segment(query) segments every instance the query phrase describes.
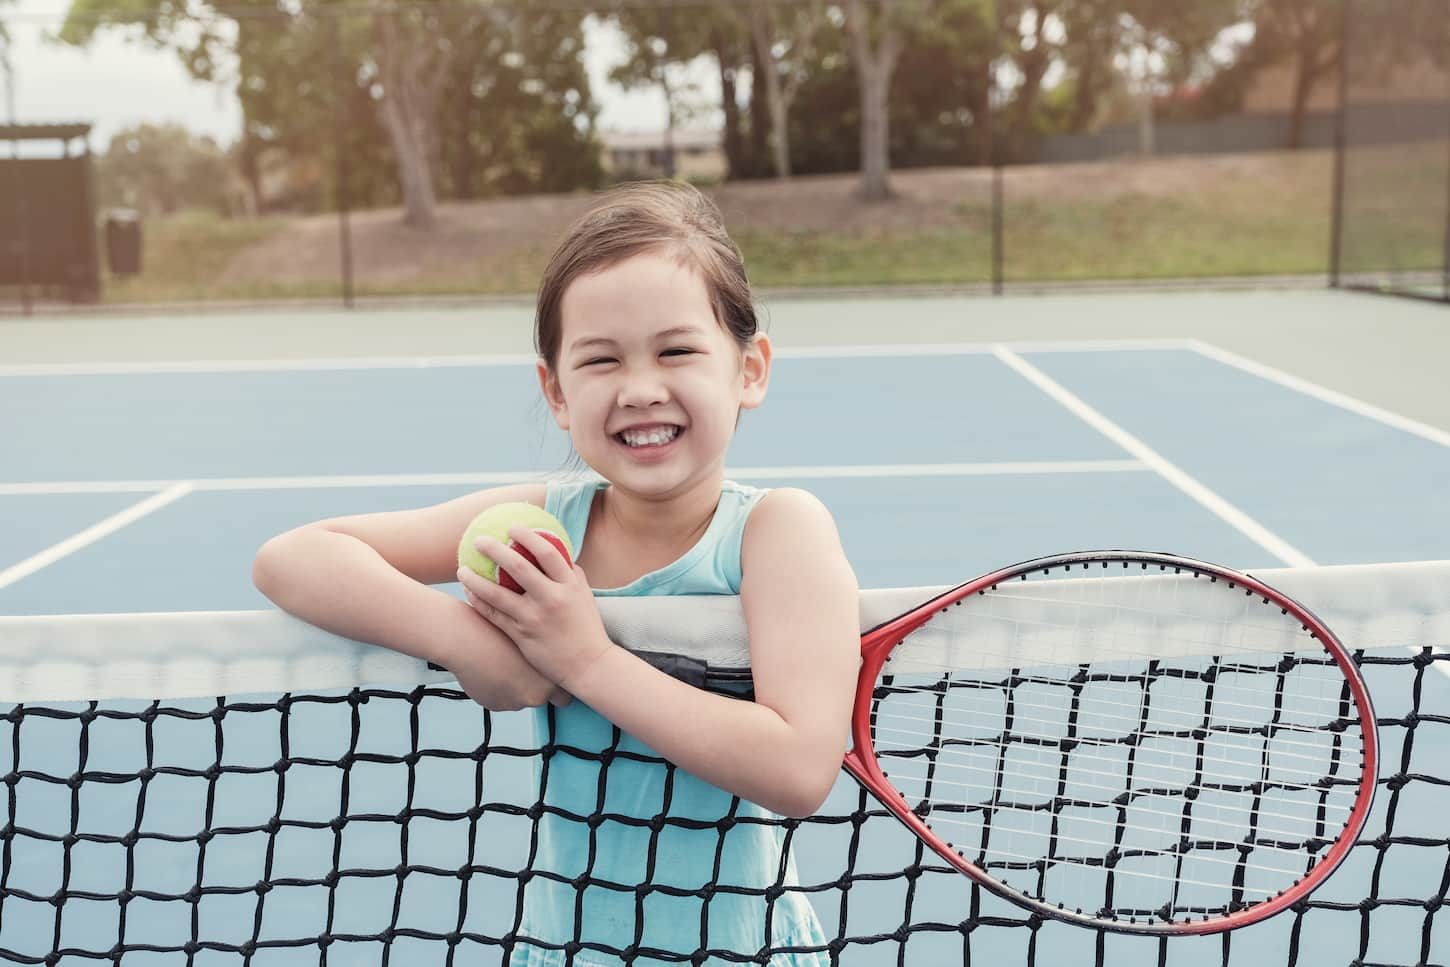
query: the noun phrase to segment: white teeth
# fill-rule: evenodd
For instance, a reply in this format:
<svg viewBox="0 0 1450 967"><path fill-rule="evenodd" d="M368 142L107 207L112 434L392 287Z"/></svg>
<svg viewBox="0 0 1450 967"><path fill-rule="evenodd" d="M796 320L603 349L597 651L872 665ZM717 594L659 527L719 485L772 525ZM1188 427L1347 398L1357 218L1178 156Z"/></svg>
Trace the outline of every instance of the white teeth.
<svg viewBox="0 0 1450 967"><path fill-rule="evenodd" d="M672 441L679 433L681 428L677 426L670 426L666 427L657 427L646 430L624 430L618 436L628 445L634 447L663 444Z"/></svg>

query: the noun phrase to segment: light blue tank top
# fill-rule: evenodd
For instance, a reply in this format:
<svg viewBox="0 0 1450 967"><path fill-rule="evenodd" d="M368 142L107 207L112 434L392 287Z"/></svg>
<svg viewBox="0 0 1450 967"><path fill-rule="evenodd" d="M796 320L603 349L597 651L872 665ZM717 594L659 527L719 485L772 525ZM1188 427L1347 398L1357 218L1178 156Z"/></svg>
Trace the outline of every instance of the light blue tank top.
<svg viewBox="0 0 1450 967"><path fill-rule="evenodd" d="M795 868L780 825L756 822L779 817L664 762L650 749L577 700L562 710L547 706L533 711L539 744L554 740L535 766L545 813L539 820L537 850L525 888L522 921L509 967L615 967L629 962L640 967L680 963L648 956L651 950L687 957L700 948L750 955L764 948L822 947L827 943L807 896L798 890ZM741 582L741 545L747 516L766 491L726 481L714 516L701 540L678 560L621 588L595 589L595 596L637 596L667 594L738 594ZM563 523L575 548L583 548L593 499L608 483L591 480L549 484L545 507ZM775 954L770 967L825 967L830 957L825 952ZM640 950L633 961L598 949ZM762 894L771 887L785 889L772 904ZM576 939L581 946L571 960L562 948ZM721 966L737 962L711 956L701 963ZM592 831L587 818L600 812L604 817ZM529 943L532 938L557 949Z"/></svg>

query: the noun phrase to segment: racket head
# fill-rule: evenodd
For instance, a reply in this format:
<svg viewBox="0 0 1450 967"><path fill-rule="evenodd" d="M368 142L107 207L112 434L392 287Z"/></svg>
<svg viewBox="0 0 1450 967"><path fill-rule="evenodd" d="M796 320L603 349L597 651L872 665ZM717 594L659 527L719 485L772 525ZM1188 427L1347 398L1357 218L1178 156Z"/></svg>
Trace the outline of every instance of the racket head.
<svg viewBox="0 0 1450 967"><path fill-rule="evenodd" d="M1303 606L1246 574L1170 554L1095 550L1042 558L999 570L953 589L864 634L847 770L948 864L999 896L1048 917L1124 933L1168 935L1212 933L1264 920L1310 895L1346 857L1372 809L1379 747L1371 698L1354 659L1328 628ZM1121 630L1136 623L1152 627L1148 636L1121 638Z"/></svg>

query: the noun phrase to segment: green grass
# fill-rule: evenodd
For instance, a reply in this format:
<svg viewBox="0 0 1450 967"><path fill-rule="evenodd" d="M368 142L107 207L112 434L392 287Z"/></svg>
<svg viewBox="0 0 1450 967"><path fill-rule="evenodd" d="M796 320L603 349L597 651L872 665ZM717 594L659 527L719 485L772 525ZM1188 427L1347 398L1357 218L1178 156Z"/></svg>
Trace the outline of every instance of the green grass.
<svg viewBox="0 0 1450 967"><path fill-rule="evenodd" d="M1031 196L1026 185L1034 182L1007 174L1004 243L1007 282L1152 279L1324 273L1329 259L1331 154L1321 151L1252 157L1252 164L1206 162L1191 191L1172 192L1151 183L1158 176L1184 178L1181 160L1176 175L1139 161L1134 169L1063 167L1052 198ZM743 230L737 234L755 286L788 287L979 283L991 278L991 211L984 200L946 201L951 217L920 228L878 226L852 231L804 228L792 231ZM247 247L287 227L286 216L232 220L195 212L146 222L144 274L135 278L106 280L106 302L338 297L339 272L287 282L256 278L219 281L230 261ZM1445 144L1409 150L1401 146L1360 156L1351 168L1346 254L1365 260L1390 258L1396 266L1437 267L1443 250L1443 207L1427 214L1424 197L1443 198ZM532 294L549 253L546 246L522 245L446 266L419 265L411 279L393 282L358 275L354 284L358 296ZM1132 186L1144 174L1151 189ZM1438 196L1426 186L1433 178L1440 187Z"/></svg>
<svg viewBox="0 0 1450 967"><path fill-rule="evenodd" d="M1345 229L1342 242L1342 268L1347 274L1409 272L1441 269L1445 257L1447 162L1450 157L1450 142L1442 141L1416 144L1357 148L1347 153L1345 173Z"/></svg>
<svg viewBox="0 0 1450 967"><path fill-rule="evenodd" d="M285 228L288 219L282 215L248 219L225 218L209 211L188 211L143 221L142 231L142 274L135 276L112 276L107 273L103 279L103 300L116 303L212 300L286 295L290 292L268 290L262 282L251 280L231 285L218 280L232 258L250 246ZM327 294L335 292L335 283Z"/></svg>

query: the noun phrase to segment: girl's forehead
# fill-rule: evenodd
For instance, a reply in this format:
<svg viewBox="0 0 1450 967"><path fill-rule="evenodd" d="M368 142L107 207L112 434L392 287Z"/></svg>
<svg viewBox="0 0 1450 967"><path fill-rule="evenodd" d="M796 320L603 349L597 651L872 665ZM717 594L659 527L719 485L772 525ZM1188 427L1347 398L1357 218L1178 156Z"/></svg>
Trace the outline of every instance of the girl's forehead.
<svg viewBox="0 0 1450 967"><path fill-rule="evenodd" d="M685 326L713 331L719 328L710 293L703 277L693 267L661 254L645 253L573 280L564 292L559 311L564 347L579 339L599 337L618 340L646 338Z"/></svg>

